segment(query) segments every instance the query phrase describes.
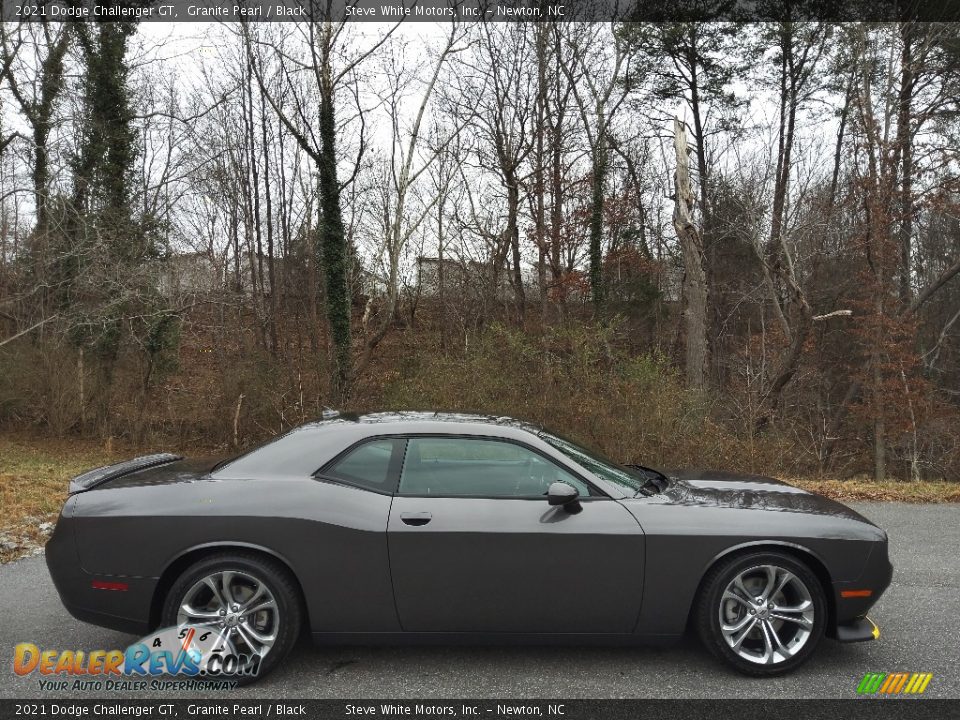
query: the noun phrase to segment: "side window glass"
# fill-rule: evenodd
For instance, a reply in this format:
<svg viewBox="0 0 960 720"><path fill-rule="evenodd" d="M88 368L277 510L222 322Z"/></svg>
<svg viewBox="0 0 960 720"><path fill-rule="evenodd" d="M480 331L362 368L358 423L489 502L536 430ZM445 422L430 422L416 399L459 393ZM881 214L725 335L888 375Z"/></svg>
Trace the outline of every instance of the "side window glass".
<svg viewBox="0 0 960 720"><path fill-rule="evenodd" d="M549 460L526 448L512 443L493 440L465 438L411 438L408 443L400 481L399 493L405 495L444 496L515 497L545 496L550 484L557 481L567 482L577 488L583 497L591 494L588 485Z"/></svg>
<svg viewBox="0 0 960 720"><path fill-rule="evenodd" d="M368 442L356 447L323 471L324 476L357 486L382 492L393 492L390 469L395 452L399 452L397 446L402 444L403 440L381 439Z"/></svg>

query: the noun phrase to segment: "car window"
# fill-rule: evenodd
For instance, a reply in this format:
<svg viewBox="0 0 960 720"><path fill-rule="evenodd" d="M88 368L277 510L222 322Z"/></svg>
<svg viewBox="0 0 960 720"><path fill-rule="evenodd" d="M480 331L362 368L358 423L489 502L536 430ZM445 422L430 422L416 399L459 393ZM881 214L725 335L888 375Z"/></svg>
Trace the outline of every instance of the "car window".
<svg viewBox="0 0 960 720"><path fill-rule="evenodd" d="M558 481L566 482L576 487L582 496L590 496L590 489L587 484L551 461L527 448L513 443L475 438L411 438L408 443L400 480L399 493L403 495L504 497L528 497L545 495L550 485Z"/></svg>
<svg viewBox="0 0 960 720"><path fill-rule="evenodd" d="M397 444L402 444L403 440L387 439L379 439L362 444L348 452L323 471L323 475L352 485L384 492L393 492L390 468Z"/></svg>
<svg viewBox="0 0 960 720"><path fill-rule="evenodd" d="M543 433L539 436L546 442L583 467L605 480L618 486L627 493L635 494L641 491L647 481L646 477L628 468L619 465L597 453L576 444L564 438L547 433Z"/></svg>

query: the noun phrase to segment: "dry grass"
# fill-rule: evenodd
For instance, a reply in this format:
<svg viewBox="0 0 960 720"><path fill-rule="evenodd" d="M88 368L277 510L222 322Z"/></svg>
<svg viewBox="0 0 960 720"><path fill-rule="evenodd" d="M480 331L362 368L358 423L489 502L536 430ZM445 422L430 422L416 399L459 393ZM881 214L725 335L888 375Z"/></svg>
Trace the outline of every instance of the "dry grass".
<svg viewBox="0 0 960 720"><path fill-rule="evenodd" d="M39 527L42 523L55 521L66 495L69 479L85 470L120 460L130 455L129 449L108 446L103 443L72 440L35 439L17 435L0 435L0 533L6 540L19 544L17 549L0 549L0 561L7 561L44 542L46 537Z"/></svg>
<svg viewBox="0 0 960 720"><path fill-rule="evenodd" d="M844 480L810 479L794 479L786 480L792 484L843 502L856 501L892 501L912 503L933 503L960 502L960 483L939 481L924 481L916 482L894 481L877 482L870 479L856 478Z"/></svg>

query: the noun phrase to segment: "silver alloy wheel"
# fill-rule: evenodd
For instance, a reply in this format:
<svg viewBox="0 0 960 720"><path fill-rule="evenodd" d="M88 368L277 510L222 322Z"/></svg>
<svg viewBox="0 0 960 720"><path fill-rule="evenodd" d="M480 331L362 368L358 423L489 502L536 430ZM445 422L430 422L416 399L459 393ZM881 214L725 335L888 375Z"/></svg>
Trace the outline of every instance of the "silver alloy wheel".
<svg viewBox="0 0 960 720"><path fill-rule="evenodd" d="M271 649L277 638L280 619L279 607L271 591L264 582L245 572L227 570L213 573L196 582L183 597L177 615L177 624L210 627L217 631L241 654L252 653L264 658Z"/></svg>
<svg viewBox="0 0 960 720"><path fill-rule="evenodd" d="M754 663L766 665L778 664L787 661L803 648L812 633L815 617L813 600L810 591L801 579L787 569L774 565L765 564L747 569L739 573L727 586L722 595L719 607L720 629L728 646L742 658Z"/></svg>

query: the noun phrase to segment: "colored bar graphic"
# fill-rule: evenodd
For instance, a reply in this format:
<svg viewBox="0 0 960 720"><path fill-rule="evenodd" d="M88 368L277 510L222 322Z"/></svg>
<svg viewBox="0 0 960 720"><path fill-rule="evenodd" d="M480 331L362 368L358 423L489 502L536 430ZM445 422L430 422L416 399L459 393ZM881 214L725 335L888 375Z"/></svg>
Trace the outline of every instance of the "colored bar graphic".
<svg viewBox="0 0 960 720"><path fill-rule="evenodd" d="M857 689L857 694L871 694L876 693L880 686L886 676L886 673L866 673Z"/></svg>
<svg viewBox="0 0 960 720"><path fill-rule="evenodd" d="M933 677L932 673L916 673L898 672L896 673L866 673L861 680L857 688L857 693L862 695L867 694L885 694L889 695L904 694L923 694Z"/></svg>

